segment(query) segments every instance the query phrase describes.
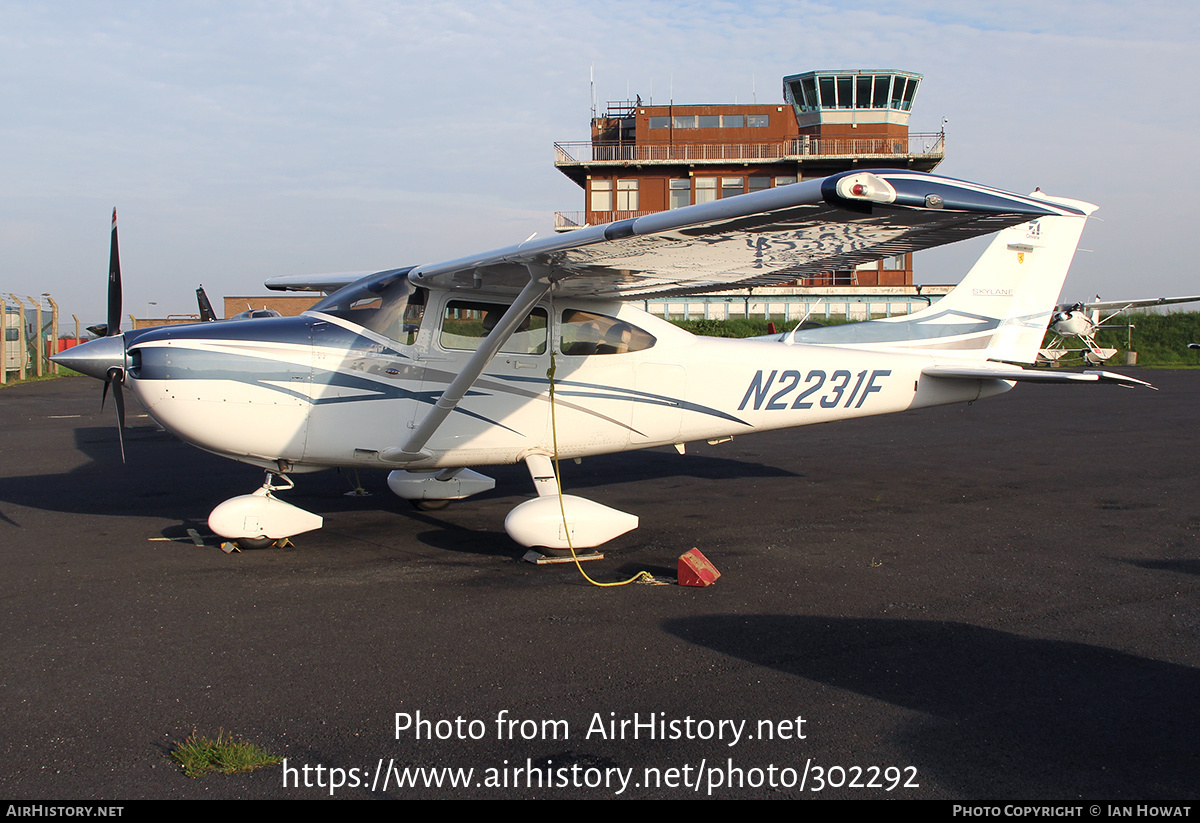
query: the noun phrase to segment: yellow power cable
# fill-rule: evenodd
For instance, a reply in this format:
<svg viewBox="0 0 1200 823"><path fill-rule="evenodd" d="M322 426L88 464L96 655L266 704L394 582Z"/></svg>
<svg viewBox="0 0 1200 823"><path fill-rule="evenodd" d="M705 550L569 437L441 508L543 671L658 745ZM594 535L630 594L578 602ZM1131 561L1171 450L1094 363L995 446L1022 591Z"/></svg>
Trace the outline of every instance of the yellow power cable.
<svg viewBox="0 0 1200 823"><path fill-rule="evenodd" d="M600 582L593 579L585 572L579 560L571 539L570 529L565 512L565 504L562 490L556 427L555 400L556 350L552 347L550 366L547 372L551 415L555 476L557 491L565 534L572 558L581 575L592 585L600 587L611 587L620 586L639 581L653 582L653 576L647 571L640 571L629 580L613 582Z"/></svg>

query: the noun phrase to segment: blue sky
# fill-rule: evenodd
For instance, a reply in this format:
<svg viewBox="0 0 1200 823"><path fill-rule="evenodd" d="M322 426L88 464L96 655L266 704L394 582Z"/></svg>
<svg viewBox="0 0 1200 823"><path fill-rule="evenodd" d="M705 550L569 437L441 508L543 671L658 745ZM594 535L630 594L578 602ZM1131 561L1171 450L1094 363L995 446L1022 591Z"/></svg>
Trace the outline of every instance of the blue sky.
<svg viewBox="0 0 1200 823"><path fill-rule="evenodd" d="M1016 191L1042 190L1099 203L1062 296L1077 299L1200 293L1195 264L1182 241L1191 236L1190 195L1198 189L1197 141L1200 14L1187 3L1009 2L986 8L975 2L506 2L8 2L0 5L0 249L0 293L53 294L65 313L93 321L103 315L109 210L119 208L127 313L194 313L193 289L202 282L212 296L263 293L262 280L273 275L385 268L457 257L551 231L553 211L581 209L583 192L553 168L552 143L587 138L592 66L600 102L636 94L660 102L780 101L783 75L829 68L897 68L925 74L910 125L913 131L936 131L947 117L948 155L938 172ZM918 282L956 282L978 248L929 252L918 257Z"/></svg>

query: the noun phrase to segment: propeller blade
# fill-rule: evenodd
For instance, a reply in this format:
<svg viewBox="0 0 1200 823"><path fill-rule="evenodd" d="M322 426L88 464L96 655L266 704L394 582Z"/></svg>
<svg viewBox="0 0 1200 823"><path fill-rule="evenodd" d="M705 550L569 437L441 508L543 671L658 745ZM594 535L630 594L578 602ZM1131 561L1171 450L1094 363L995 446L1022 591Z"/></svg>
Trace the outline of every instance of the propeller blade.
<svg viewBox="0 0 1200 823"><path fill-rule="evenodd" d="M108 310L106 335L111 336L120 334L120 318L122 307L122 290L121 283L116 210L114 206L112 217L111 243L110 250L110 267L108 287Z"/></svg>
<svg viewBox="0 0 1200 823"><path fill-rule="evenodd" d="M114 384L114 397L118 421L118 439L122 462L125 464L126 460L123 439L123 432L125 425L125 411L123 397L122 383L119 381Z"/></svg>
<svg viewBox="0 0 1200 823"><path fill-rule="evenodd" d="M109 385L112 384L118 424L118 437L123 464L126 461L123 442L123 430L125 426L125 411L122 386L124 379L124 369L114 367L109 370L104 388L106 396Z"/></svg>

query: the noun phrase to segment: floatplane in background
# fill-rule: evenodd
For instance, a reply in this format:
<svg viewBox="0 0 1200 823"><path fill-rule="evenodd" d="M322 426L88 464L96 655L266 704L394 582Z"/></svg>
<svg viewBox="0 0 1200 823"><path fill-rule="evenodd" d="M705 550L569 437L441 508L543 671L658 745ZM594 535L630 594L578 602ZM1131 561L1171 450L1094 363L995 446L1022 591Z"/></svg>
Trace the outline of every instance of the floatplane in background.
<svg viewBox="0 0 1200 823"><path fill-rule="evenodd" d="M1200 295L1168 298L1152 298L1112 301L1094 301L1086 303L1064 304L1057 306L1051 319L1049 330L1051 339L1047 346L1039 350L1038 363L1054 363L1079 358L1087 365L1098 366L1112 358L1119 350L1099 346L1095 336L1104 328L1130 328L1113 322L1132 310L1200 301ZM1070 345L1072 338L1083 345L1079 346Z"/></svg>
<svg viewBox="0 0 1200 823"><path fill-rule="evenodd" d="M266 469L262 488L218 504L208 520L213 532L246 545L261 545L322 526L322 518L278 499L275 492L293 486L289 475L336 467L389 468L388 485L398 496L433 507L491 489L494 481L474 468L525 462L538 495L511 510L504 527L517 544L553 549L595 547L637 526L638 517L559 490L554 460L705 440L975 400L1007 391L1020 381L1148 385L1104 370L1075 373L1025 369L1035 359L1092 204L1038 194L1026 196L920 172L885 170L854 172L578 230L456 260L371 273L273 278L269 289L326 291L328 295L301 316L120 331L121 287L114 212L108 303L108 335L55 356L57 362L103 380L123 424L126 388L162 427L202 449ZM697 337L630 305L643 297L770 285L998 231L998 235L958 286L935 305L911 315L748 340Z"/></svg>

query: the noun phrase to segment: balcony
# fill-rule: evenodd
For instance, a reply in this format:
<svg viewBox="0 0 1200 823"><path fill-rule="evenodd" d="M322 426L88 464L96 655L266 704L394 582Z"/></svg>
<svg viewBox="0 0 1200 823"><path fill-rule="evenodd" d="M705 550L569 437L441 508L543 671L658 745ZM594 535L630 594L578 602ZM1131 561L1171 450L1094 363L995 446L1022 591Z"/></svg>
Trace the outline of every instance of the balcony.
<svg viewBox="0 0 1200 823"><path fill-rule="evenodd" d="M555 212L555 231L561 232L581 228L588 225L586 212L582 211ZM593 212L593 223L597 225L644 216L655 212L648 210L612 210Z"/></svg>
<svg viewBox="0 0 1200 823"><path fill-rule="evenodd" d="M816 138L805 135L773 143L713 143L634 144L596 143L590 141L555 143L555 165L559 167L588 166L599 164L690 164L742 162L803 161L807 159L834 160L876 160L894 163L898 160L917 160L935 164L945 157L945 135L941 133L922 133L899 137L839 138Z"/></svg>

